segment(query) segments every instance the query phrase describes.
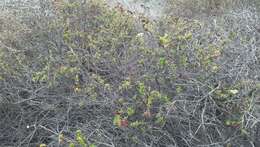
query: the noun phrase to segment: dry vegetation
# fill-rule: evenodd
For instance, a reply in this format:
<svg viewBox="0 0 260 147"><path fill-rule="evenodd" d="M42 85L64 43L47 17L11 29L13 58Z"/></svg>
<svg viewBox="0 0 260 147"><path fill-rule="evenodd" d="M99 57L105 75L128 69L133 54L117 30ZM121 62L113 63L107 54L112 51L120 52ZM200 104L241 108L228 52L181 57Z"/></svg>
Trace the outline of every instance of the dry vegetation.
<svg viewBox="0 0 260 147"><path fill-rule="evenodd" d="M139 14L132 14L123 10L109 7L100 0L89 0L84 3L79 1L51 3L51 1L43 0L39 9L17 5L10 7L3 7L0 11L0 147L7 147L59 147L122 147L126 146L188 147L202 146L209 147L260 147L260 40L259 15L256 8L251 7L249 2L243 1L248 7L241 7L241 3L235 3L231 1L211 4L203 0L186 0L176 7L177 2L169 1L167 14L159 20L153 21ZM218 5L222 13L209 12L211 5Z"/></svg>

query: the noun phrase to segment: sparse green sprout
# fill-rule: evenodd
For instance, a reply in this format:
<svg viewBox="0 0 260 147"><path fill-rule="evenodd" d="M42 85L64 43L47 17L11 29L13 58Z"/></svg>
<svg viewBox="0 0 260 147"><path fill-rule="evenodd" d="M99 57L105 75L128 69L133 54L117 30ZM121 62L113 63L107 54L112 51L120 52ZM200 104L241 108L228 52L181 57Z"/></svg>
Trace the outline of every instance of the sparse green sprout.
<svg viewBox="0 0 260 147"><path fill-rule="evenodd" d="M225 123L225 125L230 126L232 123L232 121L230 120L226 120Z"/></svg>
<svg viewBox="0 0 260 147"><path fill-rule="evenodd" d="M68 75L77 73L77 72L81 70L77 67L62 66L60 66L60 68L58 70L58 74L63 75Z"/></svg>
<svg viewBox="0 0 260 147"><path fill-rule="evenodd" d="M179 94L183 91L183 88L181 86L177 86L176 89L176 93Z"/></svg>
<svg viewBox="0 0 260 147"><path fill-rule="evenodd" d="M162 125L165 124L166 120L165 117L158 113L156 116L156 122L155 120L156 124Z"/></svg>
<svg viewBox="0 0 260 147"><path fill-rule="evenodd" d="M230 94L235 95L239 92L237 89L232 89L228 91Z"/></svg>
<svg viewBox="0 0 260 147"><path fill-rule="evenodd" d="M139 81L138 87L138 91L140 95L145 95L145 87L144 83L140 82Z"/></svg>
<svg viewBox="0 0 260 147"><path fill-rule="evenodd" d="M69 147L75 147L75 144L71 142L70 144L69 142Z"/></svg>
<svg viewBox="0 0 260 147"><path fill-rule="evenodd" d="M189 32L184 35L184 39L188 40L192 39L192 34L193 33Z"/></svg>
<svg viewBox="0 0 260 147"><path fill-rule="evenodd" d="M35 82L44 82L48 80L48 77L46 71L41 71L39 72L35 72L32 77L32 81Z"/></svg>
<svg viewBox="0 0 260 147"><path fill-rule="evenodd" d="M260 83L257 83L256 86L257 89L260 89Z"/></svg>
<svg viewBox="0 0 260 147"><path fill-rule="evenodd" d="M78 56L73 52L72 51L68 51L65 56L66 56L66 60L68 60L68 62L72 63L76 63L77 61Z"/></svg>
<svg viewBox="0 0 260 147"><path fill-rule="evenodd" d="M137 136L132 136L131 139L134 143L138 143L139 140L138 140Z"/></svg>
<svg viewBox="0 0 260 147"><path fill-rule="evenodd" d="M225 120L225 125L233 127L237 127L241 125L241 121L239 120L238 120L229 119Z"/></svg>
<svg viewBox="0 0 260 147"><path fill-rule="evenodd" d="M85 105L86 107L86 102L84 100L80 100L78 104L79 108L84 108Z"/></svg>
<svg viewBox="0 0 260 147"><path fill-rule="evenodd" d="M87 144L85 138L82 133L81 130L77 130L76 133L76 139L78 143L81 147L87 147Z"/></svg>
<svg viewBox="0 0 260 147"><path fill-rule="evenodd" d="M152 96L148 96L147 101L147 108L150 109L153 103L154 99L154 97Z"/></svg>
<svg viewBox="0 0 260 147"><path fill-rule="evenodd" d="M167 62L166 58L161 57L159 60L159 64L160 66L164 66L168 63Z"/></svg>
<svg viewBox="0 0 260 147"><path fill-rule="evenodd" d="M129 107L128 106L127 111L128 116L131 116L135 114L135 109L133 107Z"/></svg>
<svg viewBox="0 0 260 147"><path fill-rule="evenodd" d="M96 147L96 145L94 144L90 144L89 147Z"/></svg>
<svg viewBox="0 0 260 147"><path fill-rule="evenodd" d="M40 144L40 147L47 147L47 145L45 144Z"/></svg>
<svg viewBox="0 0 260 147"><path fill-rule="evenodd" d="M236 38L235 37L237 36L237 33L233 31L232 30L229 34L228 38L232 40Z"/></svg>
<svg viewBox="0 0 260 147"><path fill-rule="evenodd" d="M64 4L64 8L67 9L65 8L70 9L74 9L80 6L80 4L76 2L67 2L65 3Z"/></svg>
<svg viewBox="0 0 260 147"><path fill-rule="evenodd" d="M159 44L164 47L166 47L170 44L171 40L170 36L168 34L164 34L164 36L160 36L159 39Z"/></svg>
<svg viewBox="0 0 260 147"><path fill-rule="evenodd" d="M118 104L123 105L125 103L125 99L123 98L119 98L117 101Z"/></svg>
<svg viewBox="0 0 260 147"><path fill-rule="evenodd" d="M71 40L71 36L70 32L66 31L65 31L63 35L63 39L68 42Z"/></svg>
<svg viewBox="0 0 260 147"><path fill-rule="evenodd" d="M130 124L131 127L133 128L137 128L142 126L146 124L142 121L137 121L139 120L135 121L131 123Z"/></svg>
<svg viewBox="0 0 260 147"><path fill-rule="evenodd" d="M118 127L121 127L121 121L122 119L120 114L116 114L113 119L113 124Z"/></svg>
<svg viewBox="0 0 260 147"><path fill-rule="evenodd" d="M219 70L219 66L215 64L211 66L211 68L213 72L217 72Z"/></svg>
<svg viewBox="0 0 260 147"><path fill-rule="evenodd" d="M165 103L169 103L170 101L170 97L169 97L166 95L162 95L160 98L160 100L164 102Z"/></svg>
<svg viewBox="0 0 260 147"><path fill-rule="evenodd" d="M111 85L108 83L107 82L104 86L104 90L105 89L109 91L111 91Z"/></svg>
<svg viewBox="0 0 260 147"><path fill-rule="evenodd" d="M141 43L143 44L145 40L144 39L144 33L138 33L136 36L137 40Z"/></svg>
<svg viewBox="0 0 260 147"><path fill-rule="evenodd" d="M130 88L131 88L131 82L128 78L127 80L124 80L119 88L119 90L126 90Z"/></svg>
<svg viewBox="0 0 260 147"><path fill-rule="evenodd" d="M228 147L232 147L232 145L233 144L229 143L225 146Z"/></svg>
<svg viewBox="0 0 260 147"><path fill-rule="evenodd" d="M154 90L150 92L150 95L155 98L157 98L161 97L161 95L159 91Z"/></svg>
<svg viewBox="0 0 260 147"><path fill-rule="evenodd" d="M180 65L184 67L187 67L188 63L188 58L185 54L181 54L183 55L180 55Z"/></svg>

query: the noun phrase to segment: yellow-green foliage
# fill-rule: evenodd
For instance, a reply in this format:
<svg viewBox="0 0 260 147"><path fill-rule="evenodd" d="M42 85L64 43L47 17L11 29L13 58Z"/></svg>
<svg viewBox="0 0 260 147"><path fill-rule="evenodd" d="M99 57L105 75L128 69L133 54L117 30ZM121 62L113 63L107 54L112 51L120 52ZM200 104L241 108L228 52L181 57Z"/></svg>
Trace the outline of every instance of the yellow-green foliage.
<svg viewBox="0 0 260 147"><path fill-rule="evenodd" d="M164 34L164 36L160 36L159 38L159 42L161 46L167 47L171 41L170 36L168 34Z"/></svg>
<svg viewBox="0 0 260 147"><path fill-rule="evenodd" d="M81 147L87 147L87 143L85 138L81 131L82 130L77 130L76 133L76 139L78 143Z"/></svg>
<svg viewBox="0 0 260 147"><path fill-rule="evenodd" d="M23 71L23 67L26 67L26 60L24 56L20 53L15 53L15 51L7 50L9 49L4 49L0 48L0 67L2 76L6 75L13 76L17 76L21 75Z"/></svg>
<svg viewBox="0 0 260 147"><path fill-rule="evenodd" d="M143 121L133 121L135 122L131 122L130 126L134 128L138 128L144 126L145 124L145 122Z"/></svg>
<svg viewBox="0 0 260 147"><path fill-rule="evenodd" d="M127 107L127 112L128 116L131 116L135 114L135 109L133 107L129 107L128 109Z"/></svg>
<svg viewBox="0 0 260 147"><path fill-rule="evenodd" d="M40 147L47 147L47 145L45 144L40 144Z"/></svg>
<svg viewBox="0 0 260 147"><path fill-rule="evenodd" d="M116 126L121 127L121 121L122 119L120 115L118 114L116 114L113 119L113 124Z"/></svg>
<svg viewBox="0 0 260 147"><path fill-rule="evenodd" d="M69 143L69 147L75 147L75 144L73 143Z"/></svg>

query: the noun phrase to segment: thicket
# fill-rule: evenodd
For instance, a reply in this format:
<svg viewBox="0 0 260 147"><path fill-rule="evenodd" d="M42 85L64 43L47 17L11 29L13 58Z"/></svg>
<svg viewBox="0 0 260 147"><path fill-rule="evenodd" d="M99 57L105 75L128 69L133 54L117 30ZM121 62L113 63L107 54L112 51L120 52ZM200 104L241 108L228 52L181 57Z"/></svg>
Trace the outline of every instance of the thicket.
<svg viewBox="0 0 260 147"><path fill-rule="evenodd" d="M260 146L260 135L259 110L260 70L259 17L255 9L242 9L226 12L217 16L212 16L207 19L196 19L182 16L168 15L158 20L151 20L139 14L133 14L117 7L113 8L100 0L90 0L84 3L77 1L72 2L52 3L48 1L42 1L40 9L5 8L1 10L0 17L0 146L51 146L87 147L104 146L175 146L181 147L208 146L213 147L222 146L226 147L241 146Z"/></svg>

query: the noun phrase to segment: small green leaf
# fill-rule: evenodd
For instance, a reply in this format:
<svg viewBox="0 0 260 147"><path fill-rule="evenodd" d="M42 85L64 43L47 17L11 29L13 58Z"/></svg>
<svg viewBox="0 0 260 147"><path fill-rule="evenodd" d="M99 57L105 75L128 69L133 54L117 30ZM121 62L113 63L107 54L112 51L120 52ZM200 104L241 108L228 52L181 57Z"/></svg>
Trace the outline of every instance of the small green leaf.
<svg viewBox="0 0 260 147"><path fill-rule="evenodd" d="M189 32L185 34L184 37L184 38L188 40L191 39L192 39L192 34L193 33Z"/></svg>
<svg viewBox="0 0 260 147"><path fill-rule="evenodd" d="M228 91L230 92L228 93L235 95L239 92L237 89L233 89Z"/></svg>
<svg viewBox="0 0 260 147"><path fill-rule="evenodd" d="M144 83L140 82L138 85L138 92L142 95L146 94L145 93L145 87Z"/></svg>
<svg viewBox="0 0 260 147"><path fill-rule="evenodd" d="M128 116L132 116L135 112L134 108L130 107L128 109L127 107L127 112Z"/></svg>
<svg viewBox="0 0 260 147"><path fill-rule="evenodd" d="M156 123L161 125L165 124L166 120L165 121L165 117L160 114L157 114L156 117Z"/></svg>
<svg viewBox="0 0 260 147"><path fill-rule="evenodd" d="M152 104L153 104L154 98L153 96L149 96L147 100L147 107L150 108L151 108Z"/></svg>
<svg viewBox="0 0 260 147"><path fill-rule="evenodd" d="M159 44L164 47L168 46L171 41L171 40L168 34L163 35L165 36L160 36L159 39Z"/></svg>
<svg viewBox="0 0 260 147"><path fill-rule="evenodd" d="M225 123L225 125L230 126L232 123L232 121L230 120L226 120Z"/></svg>
<svg viewBox="0 0 260 147"><path fill-rule="evenodd" d="M134 128L140 127L141 126L145 124L143 121L135 121L131 123L130 126Z"/></svg>
<svg viewBox="0 0 260 147"><path fill-rule="evenodd" d="M71 142L69 145L69 147L75 147L75 144Z"/></svg>
<svg viewBox="0 0 260 147"><path fill-rule="evenodd" d="M121 125L121 116L117 114L114 116L113 123L114 125L120 127Z"/></svg>
<svg viewBox="0 0 260 147"><path fill-rule="evenodd" d="M47 145L45 144L40 144L40 147L47 147Z"/></svg>
<svg viewBox="0 0 260 147"><path fill-rule="evenodd" d="M90 144L89 147L96 147L96 145L94 144Z"/></svg>
<svg viewBox="0 0 260 147"><path fill-rule="evenodd" d="M76 133L76 138L77 142L82 146L80 147L87 147L87 144L83 135L81 131L82 130L77 130Z"/></svg>
<svg viewBox="0 0 260 147"><path fill-rule="evenodd" d="M162 66L165 66L167 64L167 60L165 58L161 57L159 60L159 64Z"/></svg>

